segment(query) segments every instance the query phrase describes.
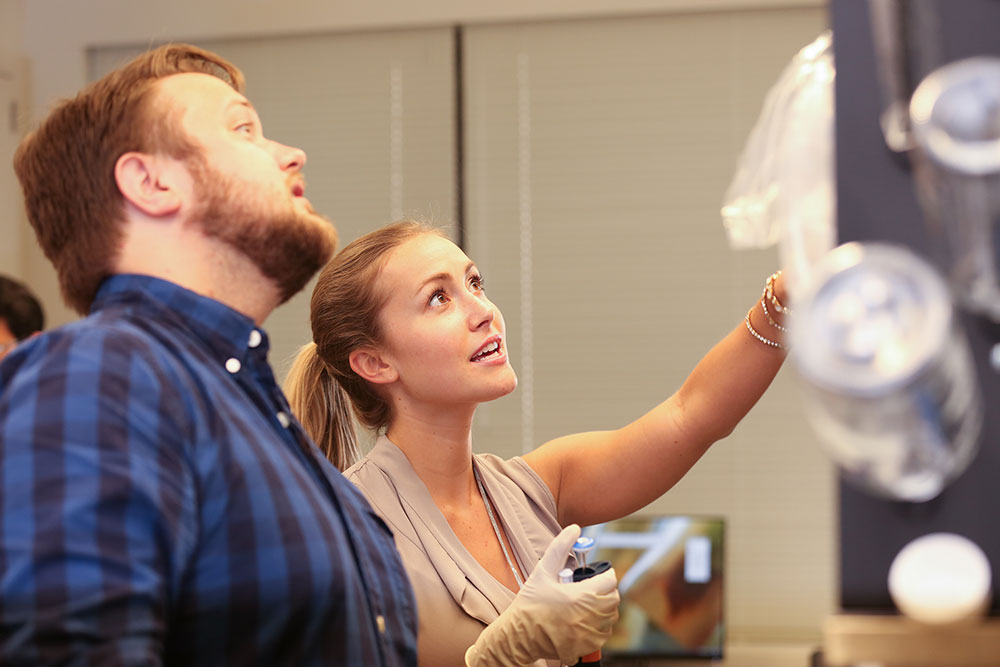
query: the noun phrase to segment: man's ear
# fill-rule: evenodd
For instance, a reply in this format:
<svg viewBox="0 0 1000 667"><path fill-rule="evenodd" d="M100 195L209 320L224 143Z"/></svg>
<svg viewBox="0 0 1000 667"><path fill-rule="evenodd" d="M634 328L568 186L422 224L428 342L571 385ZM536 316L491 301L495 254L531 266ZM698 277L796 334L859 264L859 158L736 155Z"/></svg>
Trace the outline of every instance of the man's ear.
<svg viewBox="0 0 1000 667"><path fill-rule="evenodd" d="M177 183L174 174L177 165L172 164L177 160L163 156L137 152L127 152L119 157L115 165L115 178L117 185L125 200L150 217L162 217L175 214L181 208L182 198L177 190Z"/></svg>
<svg viewBox="0 0 1000 667"><path fill-rule="evenodd" d="M349 356L349 361L352 369L363 379L376 384L390 384L398 379L398 373L393 365L389 362L374 348L367 347L354 350Z"/></svg>

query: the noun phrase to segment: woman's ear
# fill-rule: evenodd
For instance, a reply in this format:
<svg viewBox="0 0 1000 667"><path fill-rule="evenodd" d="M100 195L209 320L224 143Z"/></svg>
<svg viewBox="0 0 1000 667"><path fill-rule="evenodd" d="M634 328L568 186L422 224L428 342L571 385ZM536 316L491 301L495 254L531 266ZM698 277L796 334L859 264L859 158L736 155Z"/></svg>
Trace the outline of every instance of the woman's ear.
<svg viewBox="0 0 1000 667"><path fill-rule="evenodd" d="M393 365L386 360L376 349L369 347L356 349L350 353L349 360L351 367L361 378L376 384L389 384L398 380L398 373Z"/></svg>
<svg viewBox="0 0 1000 667"><path fill-rule="evenodd" d="M176 169L174 158L137 152L126 152L116 160L114 174L117 185L125 200L146 215L150 217L163 217L175 214L180 209L182 201L173 173Z"/></svg>

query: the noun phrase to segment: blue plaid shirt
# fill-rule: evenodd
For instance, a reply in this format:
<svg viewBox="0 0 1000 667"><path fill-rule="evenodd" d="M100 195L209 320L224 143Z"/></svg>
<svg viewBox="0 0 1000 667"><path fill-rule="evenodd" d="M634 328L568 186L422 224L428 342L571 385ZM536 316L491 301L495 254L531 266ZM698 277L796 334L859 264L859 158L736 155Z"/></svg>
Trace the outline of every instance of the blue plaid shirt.
<svg viewBox="0 0 1000 667"><path fill-rule="evenodd" d="M268 365L266 336L246 317L213 300L155 278L121 274L104 282L89 317L20 345L0 366L0 664L147 665L416 665L416 603L389 530L349 482L325 460L294 419Z"/></svg>

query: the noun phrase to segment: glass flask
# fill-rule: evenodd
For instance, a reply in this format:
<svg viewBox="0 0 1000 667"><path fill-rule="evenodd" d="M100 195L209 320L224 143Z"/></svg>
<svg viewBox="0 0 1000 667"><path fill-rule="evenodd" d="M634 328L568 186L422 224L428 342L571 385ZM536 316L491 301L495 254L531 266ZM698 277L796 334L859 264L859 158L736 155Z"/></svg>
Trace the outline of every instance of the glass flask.
<svg viewBox="0 0 1000 667"><path fill-rule="evenodd" d="M945 283L936 270L908 249L885 243L854 243L839 246L821 259L814 277L797 300L790 329L791 357L801 379L808 419L828 452L848 480L876 494L893 499L920 502L935 498L943 488L966 468L976 452L983 419L982 404L968 343L958 324Z"/></svg>

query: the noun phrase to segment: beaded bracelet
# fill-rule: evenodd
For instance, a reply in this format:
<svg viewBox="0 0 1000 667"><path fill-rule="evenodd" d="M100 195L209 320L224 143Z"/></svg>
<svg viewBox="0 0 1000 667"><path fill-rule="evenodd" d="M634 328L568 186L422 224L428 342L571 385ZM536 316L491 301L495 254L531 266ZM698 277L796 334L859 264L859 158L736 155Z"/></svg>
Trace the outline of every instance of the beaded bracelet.
<svg viewBox="0 0 1000 667"><path fill-rule="evenodd" d="M750 320L750 315L754 307L751 307L748 311L745 320L746 328L753 337L765 344L780 349L785 350L789 349L786 345L766 338L757 332L753 327Z"/></svg>
<svg viewBox="0 0 1000 667"><path fill-rule="evenodd" d="M776 322L768 311L766 303L766 293L762 295L760 302L764 313L767 319L771 326L783 332L787 332L788 328ZM787 307L786 310L787 313Z"/></svg>
<svg viewBox="0 0 1000 667"><path fill-rule="evenodd" d="M778 299L774 291L774 282L777 277L781 275L782 271L778 270L769 276L765 285L765 293L767 298L772 304L776 312L790 315L791 311L787 306L783 306Z"/></svg>

